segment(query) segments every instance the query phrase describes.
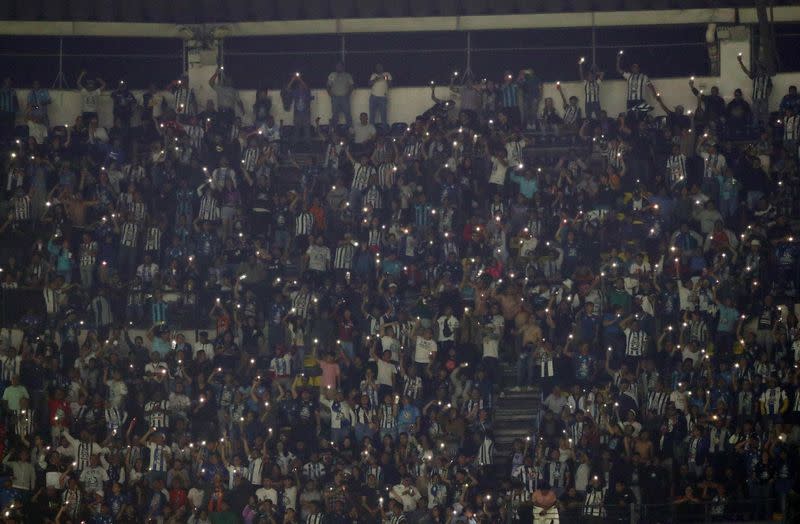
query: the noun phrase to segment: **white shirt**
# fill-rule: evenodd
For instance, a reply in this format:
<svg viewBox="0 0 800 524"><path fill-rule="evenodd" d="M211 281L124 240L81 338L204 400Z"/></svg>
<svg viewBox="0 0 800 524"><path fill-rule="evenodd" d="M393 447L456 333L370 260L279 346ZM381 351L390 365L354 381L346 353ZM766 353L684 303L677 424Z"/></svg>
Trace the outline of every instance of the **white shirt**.
<svg viewBox="0 0 800 524"><path fill-rule="evenodd" d="M505 184L507 172L507 167L501 163L497 157L492 157L491 161L492 165L489 181L490 184L501 185L501 186Z"/></svg>
<svg viewBox="0 0 800 524"><path fill-rule="evenodd" d="M445 316L443 315L437 319L438 331L438 341L454 341L455 337L455 333L458 328L460 324L459 320L454 316ZM444 330L446 323L449 327L450 333L449 335L445 335Z"/></svg>
<svg viewBox="0 0 800 524"><path fill-rule="evenodd" d="M373 73L370 78L370 82L374 82L371 87L371 92L370 90L371 96L386 97L389 89L389 83L392 79L391 73L385 72L380 74L376 73Z"/></svg>
<svg viewBox="0 0 800 524"><path fill-rule="evenodd" d="M501 315L493 315L490 326L485 326L492 331L484 332L483 341L483 357L499 358L499 341L502 336L504 329L504 317Z"/></svg>
<svg viewBox="0 0 800 524"><path fill-rule="evenodd" d="M124 381L110 380L106 382L109 390L109 403L111 407L116 408L120 407L124 398L128 392L128 388Z"/></svg>
<svg viewBox="0 0 800 524"><path fill-rule="evenodd" d="M98 110L98 106L99 98L101 94L101 90L98 88L91 91L86 90L85 88L81 88L80 92L81 96L82 112L89 113L96 113ZM88 125L88 122L84 123Z"/></svg>
<svg viewBox="0 0 800 524"><path fill-rule="evenodd" d="M407 487L402 484L397 484L392 488L391 493L395 499L401 502L404 512L409 512L416 509L417 502L421 497L421 495L417 489L413 486L409 486Z"/></svg>
<svg viewBox="0 0 800 524"><path fill-rule="evenodd" d="M262 487L257 489L255 493L258 502L262 502L268 499L273 503L276 507L278 503L278 495L277 491L273 488L266 488Z"/></svg>
<svg viewBox="0 0 800 524"><path fill-rule="evenodd" d="M425 339L421 337L417 337L416 339L414 361L421 364L429 364L433 355L437 350L437 346L435 341Z"/></svg>
<svg viewBox="0 0 800 524"><path fill-rule="evenodd" d="M370 140L375 137L376 133L375 126L369 123L365 125L357 123L353 125L354 142L358 144L362 144Z"/></svg>
<svg viewBox="0 0 800 524"><path fill-rule="evenodd" d="M308 266L310 270L319 271L325 271L330 263L331 255L330 250L327 246L311 245L307 250L307 254L309 258Z"/></svg>
<svg viewBox="0 0 800 524"><path fill-rule="evenodd" d="M377 367L376 384L383 385L392 386L392 378L397 372L397 368L395 364L380 359L376 361Z"/></svg>
<svg viewBox="0 0 800 524"><path fill-rule="evenodd" d="M522 152L527 144L526 140L522 139L515 141L511 141L505 144L505 148L507 152L507 158L509 162L509 165L514 166L521 164L523 159Z"/></svg>
<svg viewBox="0 0 800 524"><path fill-rule="evenodd" d="M675 404L675 408L685 413L687 412L687 407L688 395L686 392L682 392L678 390L674 390L669 396L669 400Z"/></svg>
<svg viewBox="0 0 800 524"><path fill-rule="evenodd" d="M84 485L85 490L90 493L102 492L103 482L109 481L108 475L105 469L98 465L99 466L85 468L80 475L80 480Z"/></svg>

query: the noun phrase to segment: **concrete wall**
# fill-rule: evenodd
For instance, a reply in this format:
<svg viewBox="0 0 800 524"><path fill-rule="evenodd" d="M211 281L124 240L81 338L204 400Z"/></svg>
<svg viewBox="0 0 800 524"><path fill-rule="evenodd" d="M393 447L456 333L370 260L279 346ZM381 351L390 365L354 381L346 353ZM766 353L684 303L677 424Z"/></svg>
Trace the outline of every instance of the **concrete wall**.
<svg viewBox="0 0 800 524"><path fill-rule="evenodd" d="M391 122L409 122L432 105L429 87L397 87L390 91L389 118ZM53 102L50 108L50 120L53 125L72 123L80 111L80 97L76 91L51 91ZM692 109L696 106L696 101L688 87L688 78L652 79L665 102L670 107L680 104ZM711 86L717 85L726 99L731 98L734 89L740 86L748 97L752 83L738 69L729 76L725 76L722 81L716 77L698 77L695 82L697 87L708 92ZM611 116L625 110L625 83L621 80L611 80L603 83L600 100ZM800 73L784 73L776 76L773 80L775 87L772 98L772 106L776 108L789 85L800 85ZM324 124L330 117L330 104L328 94L323 90L313 90L315 98L311 105L313 114L321 117ZM352 106L354 117L360 112L368 110L369 90L358 89L353 93ZM109 127L112 123L111 111L112 105L110 96L102 96L100 107L101 124ZM291 123L291 115L284 113L278 92L272 92L273 112L277 120L283 119L287 124ZM252 122L251 108L256 94L251 89L240 92L246 111L244 122ZM581 83L565 81L561 85L566 96L574 94L583 100L583 87ZM554 83L544 85L544 96L559 97ZM198 98L202 103L209 98L207 84L205 89L201 88ZM438 97L442 98L448 95L447 87L439 87L436 91ZM27 90L18 90L21 101L27 100ZM663 114L658 107L654 114Z"/></svg>

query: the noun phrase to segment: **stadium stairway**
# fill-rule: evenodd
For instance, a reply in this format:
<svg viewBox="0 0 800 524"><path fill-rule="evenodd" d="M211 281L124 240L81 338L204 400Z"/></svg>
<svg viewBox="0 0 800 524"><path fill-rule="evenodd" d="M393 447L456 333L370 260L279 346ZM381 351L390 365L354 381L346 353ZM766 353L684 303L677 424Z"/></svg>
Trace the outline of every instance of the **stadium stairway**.
<svg viewBox="0 0 800 524"><path fill-rule="evenodd" d="M501 362L499 369L502 379L503 387L495 405L493 423L495 442L495 472L498 481L508 478L510 471L510 465L513 443L517 439L524 439L533 435L537 428L538 415L541 405L541 391L537 385L528 390L517 391L511 390L516 382L516 368L514 363Z"/></svg>

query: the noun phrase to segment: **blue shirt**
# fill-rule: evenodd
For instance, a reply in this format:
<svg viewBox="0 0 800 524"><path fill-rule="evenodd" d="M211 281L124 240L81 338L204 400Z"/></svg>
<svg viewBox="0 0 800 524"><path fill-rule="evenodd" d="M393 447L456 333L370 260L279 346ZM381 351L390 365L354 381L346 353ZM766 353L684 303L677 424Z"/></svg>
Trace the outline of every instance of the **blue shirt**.
<svg viewBox="0 0 800 524"><path fill-rule="evenodd" d="M152 351L157 353L162 356L166 355L170 349L170 345L166 342L160 338L157 337L152 340Z"/></svg>
<svg viewBox="0 0 800 524"><path fill-rule="evenodd" d="M522 195L529 199L533 197L536 192L538 188L538 184L535 178L528 179L523 176L516 174L511 174L511 180L519 185L519 190Z"/></svg>
<svg viewBox="0 0 800 524"><path fill-rule="evenodd" d="M501 97L502 107L516 107L518 103L517 101L518 85L513 82L507 84L503 84L500 89L500 93Z"/></svg>
<svg viewBox="0 0 800 524"><path fill-rule="evenodd" d="M719 305L719 317L717 329L721 332L729 333L733 333L736 325L737 319L739 317L739 313L736 309L723 305Z"/></svg>
<svg viewBox="0 0 800 524"><path fill-rule="evenodd" d="M415 423L420 416L420 412L418 408L412 404L401 407L398 413L397 420L398 418L398 428L400 432L408 431L409 427Z"/></svg>
<svg viewBox="0 0 800 524"><path fill-rule="evenodd" d="M292 97L294 109L295 112L308 113L310 112L310 102L312 98L310 90L301 86L293 88Z"/></svg>

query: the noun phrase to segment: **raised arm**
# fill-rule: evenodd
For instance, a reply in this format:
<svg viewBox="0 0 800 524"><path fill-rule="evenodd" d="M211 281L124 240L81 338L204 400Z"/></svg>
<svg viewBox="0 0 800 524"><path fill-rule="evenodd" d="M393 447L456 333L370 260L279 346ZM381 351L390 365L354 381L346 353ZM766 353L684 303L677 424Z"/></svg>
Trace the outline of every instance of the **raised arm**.
<svg viewBox="0 0 800 524"><path fill-rule="evenodd" d="M672 112L666 105L663 101L660 95L661 94L654 91L656 101L657 101L659 105L666 114L670 114Z"/></svg>
<svg viewBox="0 0 800 524"><path fill-rule="evenodd" d="M751 71L744 65L743 60L741 52L737 57L737 60L739 65L742 70L748 77L752 79L753 77L752 71Z"/></svg>
<svg viewBox="0 0 800 524"><path fill-rule="evenodd" d="M578 62L578 65L579 77L581 81L585 81L585 77L583 69L583 65L585 61L585 57L581 57Z"/></svg>
<svg viewBox="0 0 800 524"><path fill-rule="evenodd" d="M625 72L621 65L622 55L623 57L623 52L624 51L620 50L616 58L616 69L618 73L622 76L624 76Z"/></svg>
<svg viewBox="0 0 800 524"><path fill-rule="evenodd" d="M345 155L350 162L351 164L355 165L356 162L350 151L349 145L344 148Z"/></svg>
<svg viewBox="0 0 800 524"><path fill-rule="evenodd" d="M560 82L556 82L556 89L558 92L562 100L563 106L565 109L568 105L567 99L561 87Z"/></svg>

